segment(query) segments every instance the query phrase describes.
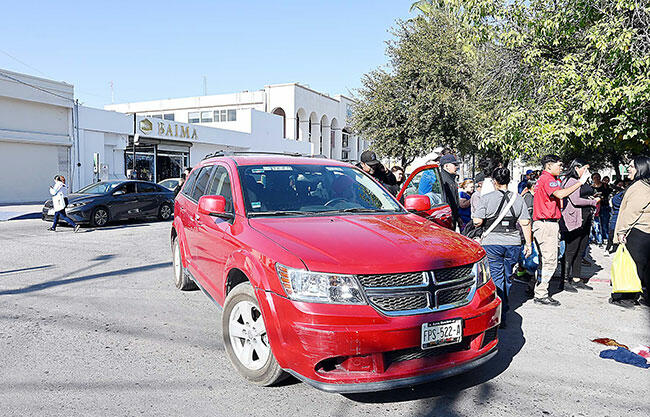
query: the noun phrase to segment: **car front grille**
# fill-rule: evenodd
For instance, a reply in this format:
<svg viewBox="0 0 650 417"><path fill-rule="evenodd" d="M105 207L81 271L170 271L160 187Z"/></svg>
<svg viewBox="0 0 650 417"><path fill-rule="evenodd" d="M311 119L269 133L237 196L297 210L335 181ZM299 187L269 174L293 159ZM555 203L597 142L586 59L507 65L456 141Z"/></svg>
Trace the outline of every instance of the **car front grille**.
<svg viewBox="0 0 650 417"><path fill-rule="evenodd" d="M361 284L370 303L377 310L387 315L393 316L419 314L449 309L467 304L472 298L475 288L475 278L472 271L473 264L458 267L426 271L390 274L358 275L357 278Z"/></svg>
<svg viewBox="0 0 650 417"><path fill-rule="evenodd" d="M413 273L390 274L364 275L358 275L357 277L362 285L365 287L391 287L414 286L426 283L426 278L424 272L411 272Z"/></svg>
<svg viewBox="0 0 650 417"><path fill-rule="evenodd" d="M467 350L470 348L470 337L466 337L459 343L422 350L420 347L409 348L395 351L385 352L384 355L385 366L387 367L394 363L407 361L417 359L429 358L451 353Z"/></svg>
<svg viewBox="0 0 650 417"><path fill-rule="evenodd" d="M388 296L370 296L369 299L371 302L382 310L387 311L394 311L415 310L427 308L429 304L428 299L428 295L425 293L418 293L420 294Z"/></svg>

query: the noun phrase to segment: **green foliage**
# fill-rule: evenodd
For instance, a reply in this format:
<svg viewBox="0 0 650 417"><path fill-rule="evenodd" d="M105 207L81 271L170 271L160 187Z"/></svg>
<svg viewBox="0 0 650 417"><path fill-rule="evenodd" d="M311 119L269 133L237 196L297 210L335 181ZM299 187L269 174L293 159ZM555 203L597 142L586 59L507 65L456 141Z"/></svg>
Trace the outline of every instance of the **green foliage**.
<svg viewBox="0 0 650 417"><path fill-rule="evenodd" d="M418 12L418 16L406 22L399 22L387 51L390 61L388 69L374 71L364 77L355 126L370 138L378 151L391 156L405 155L407 160L427 152L436 145L451 145L464 151L499 152L506 158L522 157L532 159L549 152L586 156L614 165L625 155L650 152L650 4L644 0L422 0L414 3L411 9Z"/></svg>
<svg viewBox="0 0 650 417"><path fill-rule="evenodd" d="M362 88L357 91L357 104L354 112L353 127L371 141L373 148L382 155L401 158L404 165L421 155L428 153L438 146L446 145L467 151L476 148L472 139L476 137L472 100L475 61L472 57L473 51L467 48L458 25L453 24L452 19L443 13L437 13L432 19L418 18L407 21L399 21L393 32L395 39L387 43L387 54L390 61L387 69L377 69L362 77Z"/></svg>

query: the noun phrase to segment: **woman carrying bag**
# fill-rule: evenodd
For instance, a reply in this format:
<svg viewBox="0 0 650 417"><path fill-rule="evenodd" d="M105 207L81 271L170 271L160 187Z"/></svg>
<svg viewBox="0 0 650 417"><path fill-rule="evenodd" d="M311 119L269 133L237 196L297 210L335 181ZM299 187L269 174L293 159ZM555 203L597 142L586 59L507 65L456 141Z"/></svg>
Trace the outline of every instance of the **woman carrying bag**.
<svg viewBox="0 0 650 417"><path fill-rule="evenodd" d="M52 194L53 207L55 211L53 223L51 227L47 229L55 232L59 219L64 220L73 227L75 233L79 230L80 226L73 221L73 220L66 216L65 209L67 205L67 201L68 189L65 183L65 177L57 175L54 179L56 183L49 189L51 196Z"/></svg>
<svg viewBox="0 0 650 417"><path fill-rule="evenodd" d="M576 292L580 289L592 290L581 278L582 256L589 242L593 213L593 209L597 204L598 200L584 198L593 194L593 188L586 183L565 198L560 223L561 238L565 241L565 252L561 262L562 279L560 287L569 292ZM579 182L580 177L588 170L589 165L580 160L576 159L571 164L562 184L562 188L568 188Z"/></svg>
<svg viewBox="0 0 650 417"><path fill-rule="evenodd" d="M615 241L625 247L619 249L628 252L636 266L638 277L641 283L643 298L641 302L646 306L650 305L650 299L648 288L650 281L650 157L646 156L635 157L628 170L629 176L634 182L626 191L622 201L615 228ZM612 293L611 303L627 307L638 304L638 293Z"/></svg>

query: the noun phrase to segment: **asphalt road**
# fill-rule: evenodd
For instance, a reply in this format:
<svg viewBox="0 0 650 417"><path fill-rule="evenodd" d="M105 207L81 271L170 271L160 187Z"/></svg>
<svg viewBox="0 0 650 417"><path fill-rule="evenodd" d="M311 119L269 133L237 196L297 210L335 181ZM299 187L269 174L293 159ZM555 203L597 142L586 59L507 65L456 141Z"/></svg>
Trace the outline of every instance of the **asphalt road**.
<svg viewBox="0 0 650 417"><path fill-rule="evenodd" d="M76 234L63 226L55 233L45 231L47 225L38 219L0 222L0 416L124 416L147 415L232 416L426 416L650 416L650 371L599 358L598 353L606 347L589 342L595 337L609 337L629 345L650 344L650 309L627 310L607 304L609 285L605 282L611 260L596 249L593 255L605 269L589 269L595 291L556 295L563 305L558 308L540 307L522 298L523 286L515 283L514 294L519 299L516 310L508 315L509 328L500 333L500 350L497 358L471 372L423 386L381 393L347 396L323 393L291 378L279 387L263 388L247 384L232 368L221 345L220 311L202 292L180 292L173 286L168 222L126 223Z"/></svg>

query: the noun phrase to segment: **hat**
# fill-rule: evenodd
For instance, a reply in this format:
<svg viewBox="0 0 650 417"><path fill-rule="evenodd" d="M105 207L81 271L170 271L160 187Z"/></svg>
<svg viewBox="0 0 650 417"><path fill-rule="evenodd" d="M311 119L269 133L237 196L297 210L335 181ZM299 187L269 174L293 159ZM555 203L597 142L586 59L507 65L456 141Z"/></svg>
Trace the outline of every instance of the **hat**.
<svg viewBox="0 0 650 417"><path fill-rule="evenodd" d="M529 169L526 171L526 175L529 175L533 173L533 170Z"/></svg>
<svg viewBox="0 0 650 417"><path fill-rule="evenodd" d="M440 166L444 167L444 165L449 163L456 164L460 164L460 163L453 154L445 154L447 155L443 155L440 159Z"/></svg>
<svg viewBox="0 0 650 417"><path fill-rule="evenodd" d="M375 152L374 152L370 150L365 150L367 151L362 152L360 159L361 162L365 163L370 166L380 164L380 162L377 158Z"/></svg>

